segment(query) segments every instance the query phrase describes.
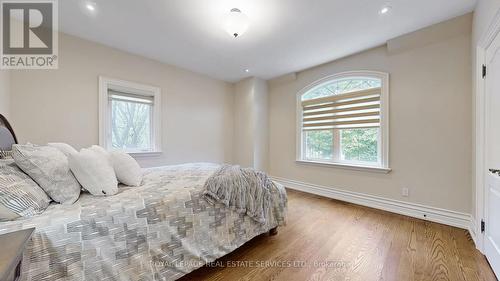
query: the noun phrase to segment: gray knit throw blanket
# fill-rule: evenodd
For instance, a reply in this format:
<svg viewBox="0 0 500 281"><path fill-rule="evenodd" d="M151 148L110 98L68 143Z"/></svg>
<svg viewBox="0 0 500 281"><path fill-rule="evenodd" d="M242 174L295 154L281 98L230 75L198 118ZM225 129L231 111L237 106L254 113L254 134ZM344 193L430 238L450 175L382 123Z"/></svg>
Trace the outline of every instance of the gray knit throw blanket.
<svg viewBox="0 0 500 281"><path fill-rule="evenodd" d="M210 204L220 203L234 210L239 213L244 213L249 216L254 220L262 224L266 224L266 218L270 207L271 189L275 187L273 182L265 173L249 168L242 168L236 165L223 165L211 176L206 181L204 187L204 197Z"/></svg>

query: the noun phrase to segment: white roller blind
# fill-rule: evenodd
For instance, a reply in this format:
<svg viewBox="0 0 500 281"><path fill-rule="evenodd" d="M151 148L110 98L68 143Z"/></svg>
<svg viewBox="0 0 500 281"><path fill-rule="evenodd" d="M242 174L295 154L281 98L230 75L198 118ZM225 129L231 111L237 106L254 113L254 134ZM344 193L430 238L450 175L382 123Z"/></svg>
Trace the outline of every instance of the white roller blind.
<svg viewBox="0 0 500 281"><path fill-rule="evenodd" d="M381 88L372 88L372 89L356 91L326 97L307 100L302 102L303 122L303 131L314 130L332 129L336 128L345 129L359 128L380 127L380 106Z"/></svg>
<svg viewBox="0 0 500 281"><path fill-rule="evenodd" d="M154 104L154 97L152 96L148 96L142 95L132 94L110 90L108 92L109 99L112 100L124 101L136 103L140 103L152 105Z"/></svg>

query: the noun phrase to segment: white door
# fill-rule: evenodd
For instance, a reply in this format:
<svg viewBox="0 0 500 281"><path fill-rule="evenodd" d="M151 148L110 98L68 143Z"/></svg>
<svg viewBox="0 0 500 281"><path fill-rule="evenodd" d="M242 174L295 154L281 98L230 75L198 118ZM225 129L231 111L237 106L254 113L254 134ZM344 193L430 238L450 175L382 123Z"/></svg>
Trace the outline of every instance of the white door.
<svg viewBox="0 0 500 281"><path fill-rule="evenodd" d="M486 101L487 112L486 113L486 167L489 169L500 169L500 34L497 37L486 51L486 75L485 79ZM484 248L486 256L493 270L497 276L500 276L500 175L485 171L487 173L486 177L485 200L485 220L484 243Z"/></svg>
<svg viewBox="0 0 500 281"><path fill-rule="evenodd" d="M484 246L485 254L496 276L500 276L500 176L489 174L486 179L487 194L486 209L486 221Z"/></svg>

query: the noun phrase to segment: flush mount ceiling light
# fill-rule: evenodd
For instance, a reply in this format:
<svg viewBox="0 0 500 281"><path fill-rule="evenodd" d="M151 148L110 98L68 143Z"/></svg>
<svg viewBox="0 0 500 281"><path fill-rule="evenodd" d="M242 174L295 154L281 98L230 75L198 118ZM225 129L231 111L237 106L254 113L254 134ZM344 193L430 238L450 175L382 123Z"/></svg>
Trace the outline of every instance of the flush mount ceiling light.
<svg viewBox="0 0 500 281"><path fill-rule="evenodd" d="M384 5L379 11L379 14L383 15L387 14L391 11L392 7L389 5L388 4Z"/></svg>
<svg viewBox="0 0 500 281"><path fill-rule="evenodd" d="M248 17L238 9L234 8L230 10L230 12L226 15L225 22L225 29L228 33L229 34L235 38L236 38L240 36L248 29L249 23Z"/></svg>
<svg viewBox="0 0 500 281"><path fill-rule="evenodd" d="M96 3L94 2L86 2L85 5L85 7L88 11L93 12L96 10Z"/></svg>

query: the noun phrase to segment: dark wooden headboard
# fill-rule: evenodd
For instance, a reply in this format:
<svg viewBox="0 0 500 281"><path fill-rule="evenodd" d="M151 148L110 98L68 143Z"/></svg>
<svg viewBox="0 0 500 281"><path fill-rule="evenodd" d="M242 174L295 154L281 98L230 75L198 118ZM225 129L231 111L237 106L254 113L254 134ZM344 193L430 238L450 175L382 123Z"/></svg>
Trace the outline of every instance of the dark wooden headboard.
<svg viewBox="0 0 500 281"><path fill-rule="evenodd" d="M0 115L0 149L2 150L6 150L10 151L13 144L17 144L18 143L17 138L14 131L12 127L6 118L1 114Z"/></svg>

